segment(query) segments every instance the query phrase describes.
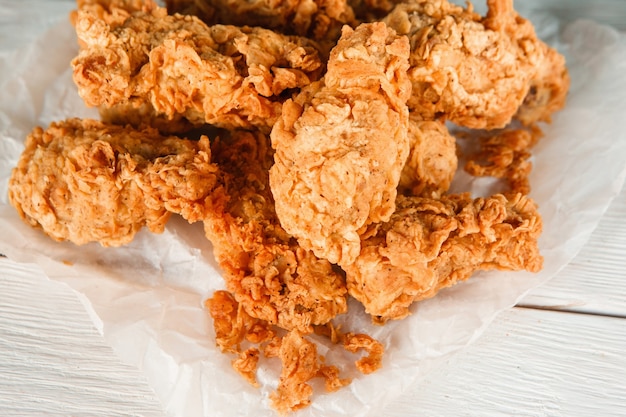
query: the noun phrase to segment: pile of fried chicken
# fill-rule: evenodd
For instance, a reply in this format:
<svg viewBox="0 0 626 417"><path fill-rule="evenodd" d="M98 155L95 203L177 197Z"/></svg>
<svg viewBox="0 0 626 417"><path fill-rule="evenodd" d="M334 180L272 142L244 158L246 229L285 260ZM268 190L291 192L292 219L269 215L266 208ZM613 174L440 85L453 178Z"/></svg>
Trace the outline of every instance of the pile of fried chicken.
<svg viewBox="0 0 626 417"><path fill-rule="evenodd" d="M128 244L142 227L160 233L174 213L191 222L201 222L223 272L225 287L206 301L221 351L234 355L233 367L255 386L257 365L263 357L279 357L283 364L278 387L271 397L272 405L282 414L311 404L313 377L322 377L329 392L350 383L335 366L324 363L310 334L323 336L350 352L364 351L353 366L366 374L380 368L385 346L366 334L340 331L332 319L347 312L347 297L358 299L376 324L409 316L412 304L473 275L478 270L541 270L543 260L536 243L543 225L535 203L528 197L531 149L542 136L538 123L549 122L552 114L563 107L570 83L563 56L537 38L533 26L513 9L512 0L488 0L486 16L444 0L168 0L166 9L149 0L80 0L71 16L80 50L72 63L74 81L87 106L98 106L102 120L67 119L32 131L9 183L9 199L24 220L58 241L116 246ZM472 140L478 152L466 156L468 174L501 178L507 191L487 197L448 193L459 163L458 140Z"/></svg>

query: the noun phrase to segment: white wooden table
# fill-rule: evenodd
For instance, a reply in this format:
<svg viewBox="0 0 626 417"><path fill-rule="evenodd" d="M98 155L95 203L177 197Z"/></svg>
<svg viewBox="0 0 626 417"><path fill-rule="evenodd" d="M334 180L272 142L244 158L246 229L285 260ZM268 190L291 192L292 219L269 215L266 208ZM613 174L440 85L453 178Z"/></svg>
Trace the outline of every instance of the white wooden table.
<svg viewBox="0 0 626 417"><path fill-rule="evenodd" d="M401 397L386 410L385 416L626 416L626 220L626 187L613 202L587 244L574 260L550 282L527 295L516 307L502 313L479 339L447 363L430 374L424 382ZM31 267L0 258L0 416L66 415L79 416L141 415L148 416L164 416L158 401L141 373L121 362L94 327L80 300L64 285L48 280ZM58 19L63 19L74 3L70 1L30 0L19 2L0 0L0 51L21 47L20 42L6 42L6 34L21 30L25 34L20 40L26 43ZM18 28L15 22L27 15L32 22L28 31ZM19 9L20 19L11 14ZM545 3L551 6L568 1ZM584 2L570 2L578 6Z"/></svg>

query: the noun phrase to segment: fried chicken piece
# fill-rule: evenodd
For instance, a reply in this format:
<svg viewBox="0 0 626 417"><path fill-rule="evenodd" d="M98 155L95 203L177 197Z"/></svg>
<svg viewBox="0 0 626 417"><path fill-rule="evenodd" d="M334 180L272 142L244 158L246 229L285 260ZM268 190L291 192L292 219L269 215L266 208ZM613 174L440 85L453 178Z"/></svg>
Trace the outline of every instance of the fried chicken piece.
<svg viewBox="0 0 626 417"><path fill-rule="evenodd" d="M410 113L408 134L410 145L410 153L400 177L399 190L404 194L435 198L448 191L458 166L458 161L455 138L449 132L443 121L423 121L414 115Z"/></svg>
<svg viewBox="0 0 626 417"><path fill-rule="evenodd" d="M444 196L440 200L399 196L396 211L389 222L372 226L363 240L361 253L354 264L345 267L349 293L362 303L375 322L382 323L390 319L401 319L409 314L409 307L413 302L434 296L441 289L467 279L477 270L526 270L534 272L541 270L543 261L536 243L542 228L542 221L535 205L530 199L519 194L508 198L500 194L485 198L473 199L467 194Z"/></svg>
<svg viewBox="0 0 626 417"><path fill-rule="evenodd" d="M301 246L334 263L349 265L358 255L360 248L359 231L371 223L388 220L394 210L394 202L401 171L409 153L407 100L410 93L410 83L406 75L409 47L406 37L398 37L382 23L361 24L356 30L344 27L342 37L332 52L324 79L301 92L296 98L285 103L281 117L272 130L272 146L276 149L275 162L270 171L270 182L276 202L276 211L284 229L297 238Z"/></svg>
<svg viewBox="0 0 626 417"><path fill-rule="evenodd" d="M74 80L81 96L89 106L112 106L129 103L137 107L149 102L156 112L172 119L180 115L194 124L207 123L226 128L251 128L256 126L268 132L282 110L283 94L304 86L320 76L322 64L312 43L304 38L284 36L265 29L216 25L209 27L193 16L167 15L165 8L158 8L149 13L136 12L119 26L110 26L93 14L79 11L76 26L78 37L86 44L72 62Z"/></svg>
<svg viewBox="0 0 626 417"><path fill-rule="evenodd" d="M164 137L152 129L138 131L91 120L71 119L51 124L46 130L36 127L26 140L26 147L9 181L9 200L25 222L40 229L57 241L67 240L79 245L91 242L99 242L104 246L117 246L129 243L140 229L145 226L152 232L161 233L172 211L191 219L200 216L204 206L202 200L216 183L215 166L210 162L211 152L206 136L196 143L175 137Z"/></svg>
<svg viewBox="0 0 626 417"><path fill-rule="evenodd" d="M532 84L539 91L547 80L549 63L559 55L538 39L531 23L517 14L513 8L513 0L487 0L488 12L484 18L474 12L470 3L466 9L452 4L445 0L413 0L398 5L383 21L393 28L400 34L410 36L411 51L409 76L414 89L408 106L425 120L443 118L465 127L481 129L501 128L509 123L527 96L531 105L536 94L528 95ZM524 109L519 117L528 118ZM558 70L554 77L564 76ZM555 109L557 105L540 107ZM546 54L554 58L546 60Z"/></svg>
<svg viewBox="0 0 626 417"><path fill-rule="evenodd" d="M490 176L504 179L508 185L511 192L528 195L530 191L530 185L529 176L532 166L529 160L531 156L530 150L543 134L536 125L528 129L514 128L491 132L485 132L485 136L469 139L477 139L480 145L480 150L476 155L472 155L465 165L465 171L474 176Z"/></svg>
<svg viewBox="0 0 626 417"><path fill-rule="evenodd" d="M339 37L343 25L357 26L357 22L352 9L346 0L195 0L168 0L166 4L169 12L190 13L196 15L200 12L208 24L227 24L239 26L257 26L274 30L284 34L305 36L315 40L334 44ZM206 10L213 10L213 14L207 13Z"/></svg>
<svg viewBox="0 0 626 417"><path fill-rule="evenodd" d="M185 133L198 126L193 124L180 115L175 115L171 120L163 114L158 114L150 102L132 103L125 101L110 107L104 106L98 107L102 122L123 125L130 125L136 128L154 127L164 134L180 134ZM78 16L78 10L88 11L105 22L111 27L119 26L135 12L150 12L156 8L157 4L151 0L77 0L78 9L71 12L70 17L71 22L75 26ZM87 46L79 37L79 45L82 49Z"/></svg>
<svg viewBox="0 0 626 417"><path fill-rule="evenodd" d="M287 329L297 329L303 332L312 332L312 325L323 324L347 310L345 281L343 277L328 261L316 258L313 253L304 249L281 227L274 209L274 202L269 185L268 170L272 163L273 153L267 136L260 133L238 131L215 140L212 149L213 160L219 167L219 186L206 202L205 233L214 246L214 254L224 272L223 276L228 288L249 315Z"/></svg>
<svg viewBox="0 0 626 417"><path fill-rule="evenodd" d="M308 406L313 393L313 389L307 382L319 375L321 367L316 345L306 339L296 331L291 331L282 339L279 356L283 365L281 372L279 384L275 392L272 393L270 397L273 406L279 413L284 414Z"/></svg>

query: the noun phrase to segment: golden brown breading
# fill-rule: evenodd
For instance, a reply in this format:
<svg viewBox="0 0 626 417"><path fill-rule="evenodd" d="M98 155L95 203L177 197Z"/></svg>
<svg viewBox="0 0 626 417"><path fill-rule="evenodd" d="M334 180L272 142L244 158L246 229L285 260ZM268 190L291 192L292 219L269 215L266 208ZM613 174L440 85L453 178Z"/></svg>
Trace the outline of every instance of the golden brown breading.
<svg viewBox="0 0 626 417"><path fill-rule="evenodd" d="M455 139L448 130L443 121L423 121L414 115L410 113L408 134L410 146L410 152L400 176L399 189L403 194L427 197L437 197L448 191L458 166L458 159Z"/></svg>
<svg viewBox="0 0 626 417"><path fill-rule="evenodd" d="M123 125L131 125L136 128L149 127L157 128L160 132L165 134L184 133L194 128L193 124L180 115L175 115L171 120L163 114L157 114L150 102L132 103L126 101L109 107L100 105L99 110L102 122ZM78 10L88 11L99 19L105 22L111 27L119 26L135 12L150 12L158 6L153 0L77 0L78 9L71 12L70 19L74 27L78 16ZM87 47L86 43L79 39L79 47Z"/></svg>
<svg viewBox="0 0 626 417"><path fill-rule="evenodd" d="M180 114L194 124L207 123L226 128L250 128L256 126L268 132L280 113L284 94L304 86L319 77L322 67L317 51L306 38L289 37L259 28L216 25L209 27L193 16L168 16L165 9L158 8L149 13L137 12L118 26L112 27L91 13L79 11L76 27L77 35L85 45L73 61L73 77L82 98L91 106L112 106L129 103L137 107L148 101L156 111L171 120Z"/></svg>
<svg viewBox="0 0 626 417"><path fill-rule="evenodd" d="M528 94L531 85L547 77L538 75L538 70L545 62L546 53L558 55L537 38L532 24L518 15L513 8L513 0L487 0L489 11L484 18L473 12L470 3L466 9L452 4L445 0L412 0L398 6L383 20L400 34L409 36L411 43L411 52L409 76L413 85L413 94L408 106L425 120L443 118L465 127L486 129L501 128L509 123Z"/></svg>
<svg viewBox="0 0 626 417"><path fill-rule="evenodd" d="M247 382L256 387L260 386L256 378L256 372L260 356L260 350L253 347L241 352L237 358L232 361L232 366Z"/></svg>
<svg viewBox="0 0 626 417"><path fill-rule="evenodd" d="M180 213L192 221L204 210L202 200L216 183L215 167L210 161L210 149L207 137L196 143L175 137L163 137L153 128L139 131L90 120L71 119L52 124L45 130L37 127L26 140L26 148L12 174L9 184L9 199L26 222L41 229L56 241L68 240L76 244L98 241L104 246L118 246L130 242L138 231L145 226L153 232L162 232L171 212Z"/></svg>
<svg viewBox="0 0 626 417"><path fill-rule="evenodd" d="M205 306L209 311L212 318L216 337L216 342L222 352L241 352L240 345L245 339L256 345L274 338L275 334L268 323L262 320L256 319L248 315L232 294L227 291L219 290L214 292L213 296L205 301Z"/></svg>
<svg viewBox="0 0 626 417"><path fill-rule="evenodd" d="M215 256L223 270L223 275L228 288L250 316L261 319L286 329L298 329L303 332L312 332L312 325L325 323L347 310L345 282L341 274L335 270L328 261L316 258L313 253L304 249L281 227L275 212L273 198L269 186L268 169L272 163L273 153L267 136L259 133L239 131L216 140L212 148L213 160L219 167L219 186L211 195L206 204L205 231L207 236L213 243Z"/></svg>
<svg viewBox="0 0 626 417"><path fill-rule="evenodd" d="M230 292L220 290L204 303L212 317L218 345L222 351L238 355L232 361L232 367L254 386L259 385L256 379L256 371L260 360L261 348L265 357L279 357L283 363L278 390L272 394L272 405L280 412L290 411L308 405L312 389L307 383L311 378L323 377L326 391L331 392L349 384L351 380L340 377L338 368L331 365L323 365L323 357L317 355L317 348L315 344L305 339L301 333L295 329L279 337L268 322L250 317ZM357 362L357 368L362 361L369 370L372 364L378 363L383 351L375 347L381 343L365 335L351 335L351 339L346 341L345 348L352 352L365 348L370 354ZM244 350L241 345L245 338L254 345Z"/></svg>
<svg viewBox="0 0 626 417"><path fill-rule="evenodd" d="M365 334L359 334L349 333L343 336L343 348L350 352L355 353L361 350L365 350L368 354L357 360L355 364L358 370L362 373L367 374L372 373L379 369L382 365L382 358L384 354L384 346L380 342Z"/></svg>
<svg viewBox="0 0 626 417"><path fill-rule="evenodd" d="M78 17L78 10L84 11L88 11L96 15L100 19L111 25L117 25L122 23L133 13L139 11L149 12L158 6L154 0L76 0L77 10L70 12L70 21L74 26Z"/></svg>
<svg viewBox="0 0 626 417"><path fill-rule="evenodd" d="M406 37L398 37L382 23L361 24L355 31L345 26L342 37L332 52L323 81L312 85L294 99L285 103L282 116L271 131L272 145L276 150L275 163L270 171L270 182L276 202L276 211L283 227L298 239L301 246L330 261L342 265L351 263L359 253L360 245L359 230L371 223L387 220L394 210L394 202L401 171L409 152L407 99L410 93L410 85L407 75L409 46Z"/></svg>
<svg viewBox="0 0 626 417"><path fill-rule="evenodd" d="M200 13L204 21L210 24L227 24L239 26L257 26L275 30L283 34L305 36L318 41L335 43L340 35L341 27L346 24L355 27L357 23L352 9L346 0L197 0L171 0L166 2L169 13L177 12L197 15ZM212 15L208 11L213 10Z"/></svg>
<svg viewBox="0 0 626 417"><path fill-rule="evenodd" d="M348 289L351 295L358 299L376 322L382 323L390 319L401 319L409 314L409 306L415 301L434 296L439 290L468 278L477 270L526 270L535 272L541 269L543 259L538 251L537 240L542 230L542 221L534 203L528 198L518 194L509 198L502 195L473 199L467 194L444 196L440 200L399 196L396 211L389 222L372 226L362 244L363 248L355 263L346 267Z"/></svg>
<svg viewBox="0 0 626 417"><path fill-rule="evenodd" d="M272 393L270 397L273 406L279 413L284 414L308 406L313 393L313 389L307 382L319 375L321 367L316 345L306 339L296 331L291 331L282 339L279 356L283 366L281 372L279 384L275 392Z"/></svg>
<svg viewBox="0 0 626 417"><path fill-rule="evenodd" d="M517 112L515 118L523 123L524 125L529 126L537 122L550 122L552 114L564 107L571 80L566 65L564 57L555 50L544 44L544 58L539 67L535 76L531 81L529 91Z"/></svg>
<svg viewBox="0 0 626 417"><path fill-rule="evenodd" d="M326 392L333 392L338 390L341 388L350 384L352 380L349 378L341 378L339 369L335 366L322 365L318 372L318 376L323 378Z"/></svg>
<svg viewBox="0 0 626 417"><path fill-rule="evenodd" d="M531 156L530 150L543 134L537 125L527 129L513 128L489 132L484 132L483 136L469 139L478 141L480 149L477 154L471 155L464 168L470 174L474 176L491 176L497 178L501 178L505 180L511 192L528 195L530 191L530 185L529 176L532 166L529 160Z"/></svg>

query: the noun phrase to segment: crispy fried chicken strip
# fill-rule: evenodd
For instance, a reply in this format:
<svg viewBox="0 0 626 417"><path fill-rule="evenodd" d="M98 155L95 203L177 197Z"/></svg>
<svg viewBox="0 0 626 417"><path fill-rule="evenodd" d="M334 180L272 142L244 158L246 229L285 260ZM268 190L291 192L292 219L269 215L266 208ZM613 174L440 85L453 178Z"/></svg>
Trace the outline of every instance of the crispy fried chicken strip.
<svg viewBox="0 0 626 417"><path fill-rule="evenodd" d="M249 315L287 329L296 329L307 333L312 331L312 325L326 323L338 314L346 312L346 292L344 277L332 268L329 262L315 257L313 253L304 249L281 227L274 209L274 202L269 186L268 170L274 159L268 136L258 133L239 131L216 140L212 148L213 160L219 167L219 186L211 195L206 204L207 212L204 223L206 235L213 244L215 256L223 270L227 287Z"/></svg>
<svg viewBox="0 0 626 417"><path fill-rule="evenodd" d="M149 13L136 12L120 25L111 26L93 14L79 11L76 26L78 37L85 45L73 61L73 78L86 105L111 107L120 104L129 103L137 107L148 101L156 111L171 120L180 114L193 124L207 123L226 128L251 128L256 126L268 132L280 113L283 99L282 93L305 86L319 77L322 67L317 51L306 38L289 37L259 28L216 25L209 27L193 16L167 15L165 8L158 8Z"/></svg>
<svg viewBox="0 0 626 417"><path fill-rule="evenodd" d="M382 23L360 25L355 31L345 26L342 37L332 52L323 81L313 85L295 98L285 103L282 116L272 130L272 145L276 150L275 163L270 172L270 182L276 202L276 211L283 227L297 238L301 246L334 263L349 265L356 257L360 249L359 231L371 223L388 220L394 210L396 191L401 172L409 152L407 99L410 93L410 84L406 75L409 47L406 37L398 37Z"/></svg>
<svg viewBox="0 0 626 417"><path fill-rule="evenodd" d="M404 194L435 198L448 191L458 166L458 161L455 138L451 135L444 123L440 121L423 121L410 113L408 134L410 145L410 154L402 171L399 184L399 190Z"/></svg>
<svg viewBox="0 0 626 417"><path fill-rule="evenodd" d="M409 76L413 85L413 94L408 106L425 120L431 120L440 117L466 127L484 129L502 128L510 122L526 98L529 108L540 108L549 112L560 108L562 100L546 100L555 105L544 104L543 89L549 89L550 62L561 59L560 55L551 49L537 38L532 24L518 15L513 8L513 0L487 0L489 10L485 18L473 12L470 3L466 9L452 4L445 0L411 0L398 6L383 20L400 34L410 36L411 52ZM529 110L523 110L519 117L527 120L536 119L546 120L549 115L529 116ZM562 67L553 77L557 78L565 76ZM532 84L537 92L529 95Z"/></svg>
<svg viewBox="0 0 626 417"><path fill-rule="evenodd" d="M133 102L125 101L112 106L99 106L100 117L103 122L121 125L130 125L139 129L146 127L154 127L164 134L182 134L191 130L199 124L193 124L180 115L169 118L165 115L157 112L150 102ZM157 4L152 0L77 0L77 10L71 11L70 20L75 27L78 16L78 10L88 11L112 27L120 26L135 12L149 12L157 8ZM80 48L87 47L86 43L79 38L79 44Z"/></svg>
<svg viewBox="0 0 626 417"><path fill-rule="evenodd" d="M534 272L541 270L543 259L538 251L537 240L542 230L542 221L534 203L528 198L519 194L509 198L502 195L473 199L467 194L445 196L439 200L399 196L396 211L389 222L372 226L363 242L361 253L353 265L346 266L348 291L362 303L375 322L382 323L390 319L401 319L409 314L409 307L413 302L434 296L441 289L467 279L477 270L526 270Z"/></svg>
<svg viewBox="0 0 626 417"><path fill-rule="evenodd" d="M119 246L130 242L138 231L144 226L153 232L161 233L172 211L191 219L204 211L203 199L216 184L215 167L210 160L211 154L207 137L196 143L175 137L164 137L152 129L139 131L90 120L70 119L52 124L46 129L35 128L26 141L26 147L9 181L9 200L25 222L40 229L57 241L67 240L79 245L91 242L99 242L104 246Z"/></svg>

